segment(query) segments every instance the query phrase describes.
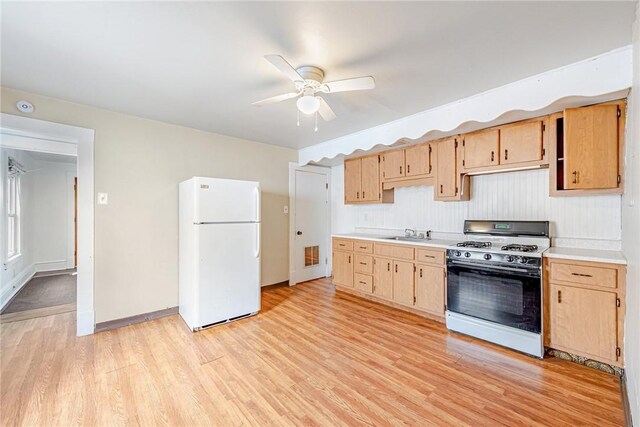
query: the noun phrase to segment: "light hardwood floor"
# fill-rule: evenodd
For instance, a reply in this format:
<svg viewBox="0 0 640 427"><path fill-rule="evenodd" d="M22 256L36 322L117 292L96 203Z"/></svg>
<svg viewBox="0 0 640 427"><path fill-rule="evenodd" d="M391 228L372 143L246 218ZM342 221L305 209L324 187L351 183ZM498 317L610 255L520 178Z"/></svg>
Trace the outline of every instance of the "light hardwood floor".
<svg viewBox="0 0 640 427"><path fill-rule="evenodd" d="M72 312L1 325L1 388L0 425L209 425L228 426L251 425L387 425L405 423L414 425L624 425L618 378L553 357L542 361L447 331L444 326L419 317L335 291L331 284L323 279L289 288L276 288L263 292L263 309L258 316L193 334L177 315L86 337L75 338L75 324Z"/></svg>

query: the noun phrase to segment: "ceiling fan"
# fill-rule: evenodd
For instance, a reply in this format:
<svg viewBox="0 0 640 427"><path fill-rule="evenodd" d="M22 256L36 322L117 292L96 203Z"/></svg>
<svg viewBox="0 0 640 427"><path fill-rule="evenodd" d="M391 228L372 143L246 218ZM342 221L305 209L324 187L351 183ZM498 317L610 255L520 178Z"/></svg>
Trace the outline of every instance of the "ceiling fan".
<svg viewBox="0 0 640 427"><path fill-rule="evenodd" d="M279 102L298 97L296 104L298 109L298 127L299 125L299 112L307 115L316 114L316 125L315 129L317 132L317 117L318 113L326 122L335 119L336 115L324 99L317 94L326 94L349 91L373 89L376 83L372 76L359 77L328 82L323 82L324 76L324 70L314 66L301 66L295 70L281 55L264 55L266 59L286 76L294 82L295 92L279 95L252 103L252 105L261 106Z"/></svg>

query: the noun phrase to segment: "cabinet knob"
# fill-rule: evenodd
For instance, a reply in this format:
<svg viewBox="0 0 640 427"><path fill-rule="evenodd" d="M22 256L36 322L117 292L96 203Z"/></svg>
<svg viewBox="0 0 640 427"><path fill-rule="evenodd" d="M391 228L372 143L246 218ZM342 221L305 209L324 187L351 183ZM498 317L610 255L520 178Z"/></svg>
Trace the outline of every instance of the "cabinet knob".
<svg viewBox="0 0 640 427"><path fill-rule="evenodd" d="M558 303L561 303L562 301L562 294L560 290L558 292Z"/></svg>
<svg viewBox="0 0 640 427"><path fill-rule="evenodd" d="M577 184L579 180L579 173L578 171L574 171L572 172L573 176L573 181L571 181L575 184Z"/></svg>
<svg viewBox="0 0 640 427"><path fill-rule="evenodd" d="M398 270L398 266L399 265L395 264L395 271L397 274Z"/></svg>
<svg viewBox="0 0 640 427"><path fill-rule="evenodd" d="M508 158L508 151L509 150L505 149L505 160L509 159Z"/></svg>
<svg viewBox="0 0 640 427"><path fill-rule="evenodd" d="M440 192L442 195L443 191L443 185L440 185Z"/></svg>
<svg viewBox="0 0 640 427"><path fill-rule="evenodd" d="M491 160L493 163L494 159L494 151L491 151Z"/></svg>

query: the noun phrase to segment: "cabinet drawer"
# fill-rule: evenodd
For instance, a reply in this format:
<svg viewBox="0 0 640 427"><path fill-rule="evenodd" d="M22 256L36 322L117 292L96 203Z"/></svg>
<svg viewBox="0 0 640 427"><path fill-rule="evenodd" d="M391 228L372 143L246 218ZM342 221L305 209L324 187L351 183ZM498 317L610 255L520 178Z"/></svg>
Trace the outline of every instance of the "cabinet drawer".
<svg viewBox="0 0 640 427"><path fill-rule="evenodd" d="M354 288L364 292L371 293L373 292L373 280L372 276L359 273L355 273L355 279Z"/></svg>
<svg viewBox="0 0 640 427"><path fill-rule="evenodd" d="M374 246L375 254L377 255L399 259L414 260L414 248L410 247L402 246L375 244Z"/></svg>
<svg viewBox="0 0 640 427"><path fill-rule="evenodd" d="M373 244L372 242L360 241L356 241L354 244L354 248L355 252L365 253L369 254L373 254Z"/></svg>
<svg viewBox="0 0 640 427"><path fill-rule="evenodd" d="M427 249L422 249L418 248L416 251L416 261L419 262L433 264L443 265L445 260L445 255L444 251Z"/></svg>
<svg viewBox="0 0 640 427"><path fill-rule="evenodd" d="M550 265L550 280L553 282L566 282L610 288L617 288L617 269L611 268L592 266L551 262Z"/></svg>
<svg viewBox="0 0 640 427"><path fill-rule="evenodd" d="M373 274L373 257L368 255L355 254L355 271L359 273Z"/></svg>
<svg viewBox="0 0 640 427"><path fill-rule="evenodd" d="M352 240L342 239L334 239L333 242L333 250L353 251L354 246L354 242Z"/></svg>

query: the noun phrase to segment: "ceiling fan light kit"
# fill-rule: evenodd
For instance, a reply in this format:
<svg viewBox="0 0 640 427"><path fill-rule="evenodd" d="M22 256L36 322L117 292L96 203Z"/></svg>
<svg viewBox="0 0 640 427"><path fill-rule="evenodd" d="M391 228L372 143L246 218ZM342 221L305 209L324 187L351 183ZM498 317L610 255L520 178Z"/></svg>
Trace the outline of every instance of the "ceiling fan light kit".
<svg viewBox="0 0 640 427"><path fill-rule="evenodd" d="M316 94L321 93L329 94L348 91L373 89L376 81L370 76L359 77L324 83L324 70L314 66L304 66L294 69L281 55L265 55L266 59L293 82L296 92L289 93L272 97L252 103L255 107L283 101L294 98L299 98L296 102L298 111L308 115L315 114L315 128L317 132L317 117L318 113L326 122L335 119L336 115L324 99ZM298 113L298 127L300 122Z"/></svg>

